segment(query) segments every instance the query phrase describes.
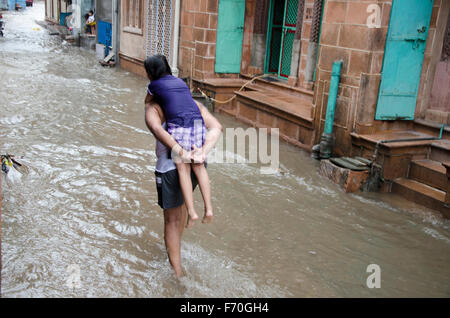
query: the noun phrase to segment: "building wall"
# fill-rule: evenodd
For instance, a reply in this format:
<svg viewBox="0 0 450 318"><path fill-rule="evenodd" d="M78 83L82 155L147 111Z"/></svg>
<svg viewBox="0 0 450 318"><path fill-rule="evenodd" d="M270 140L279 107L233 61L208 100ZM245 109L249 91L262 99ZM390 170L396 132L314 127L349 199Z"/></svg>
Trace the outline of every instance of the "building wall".
<svg viewBox="0 0 450 318"><path fill-rule="evenodd" d="M261 74L264 70L264 65L267 49L266 44L268 25L268 17L270 4L270 0L247 0L246 5L244 33L243 51L242 58L242 66L241 70L243 74L252 75ZM292 62L291 69L296 69L297 72L294 78L289 77L288 85L307 89L311 89L312 84L305 81L305 74L307 62L308 47L311 33L311 28L313 16L313 10L314 0L305 0L303 10L300 14L303 15L303 21L298 20L297 29L301 30L300 39L301 45L297 60Z"/></svg>
<svg viewBox="0 0 450 318"><path fill-rule="evenodd" d="M243 38L242 52L241 65L241 73L249 75L256 75L252 73L251 65L252 55L252 50L256 48L253 47L253 40L255 36L254 28L256 16L255 17L256 12L257 0L246 0L245 3L244 31Z"/></svg>
<svg viewBox="0 0 450 318"><path fill-rule="evenodd" d="M335 117L334 133L337 139L336 146L336 151L342 153L349 153L351 149L351 139L349 135L353 130L360 132L368 132L367 127L373 126L373 124L385 44L391 6L391 1L341 1L325 0L320 40L319 55L316 70L316 77L314 103L315 107L315 127L318 132L317 139L319 139L323 129L327 104L332 65L335 60L343 60L342 72L339 89ZM369 28L366 24L368 14L366 10L367 6L374 3L379 5L381 9L381 28Z"/></svg>
<svg viewBox="0 0 450 318"><path fill-rule="evenodd" d="M173 70L176 66L173 60L174 30L175 22L176 0L141 0L140 25L139 29L135 24L130 25L126 25L126 21L134 18L129 18L129 14L130 0L122 0L121 5L120 44L120 66L125 69L146 77L146 73L143 64L147 56L155 54L164 54L167 58Z"/></svg>
<svg viewBox="0 0 450 318"><path fill-rule="evenodd" d="M58 12L58 0L46 0L46 10L45 14L46 20L52 21L52 22L56 23L60 22L58 20L59 15Z"/></svg>
<svg viewBox="0 0 450 318"><path fill-rule="evenodd" d="M182 0L181 5L180 36L178 62L179 76L192 78L198 80L202 80L206 78L217 77L214 72L218 14L218 0Z"/></svg>
<svg viewBox="0 0 450 318"><path fill-rule="evenodd" d="M440 61L445 34L447 31L447 24L450 13L450 0L435 0L430 24L430 28L424 60L424 63L415 114L415 118L425 119L441 123L446 123L450 124L450 102L448 86L444 82L442 86L438 85L437 87L440 91L441 98L446 99L449 103L437 111L431 110L432 106L430 102L430 98L434 83L437 65ZM449 61L443 67L449 69ZM445 82L445 76L437 79Z"/></svg>
<svg viewBox="0 0 450 318"><path fill-rule="evenodd" d="M70 12L68 2L64 1L65 0L60 0L61 9L59 10L63 13L65 13Z"/></svg>
<svg viewBox="0 0 450 318"><path fill-rule="evenodd" d="M305 5L303 15L303 20L301 38L301 51L298 63L299 63L298 72L297 79L298 77L297 85L298 87L307 88L307 89L311 88L311 84L305 81L305 74L307 62L308 49L311 32L311 28L313 16L313 10L314 0L305 0Z"/></svg>
<svg viewBox="0 0 450 318"><path fill-rule="evenodd" d="M121 3L120 34L120 46L119 51L120 59L120 64L122 68L145 77L145 71L143 67L143 63L146 57L145 48L145 41L147 34L146 25L148 8L147 7L147 1L141 0L141 4L143 5L143 10L141 10L141 29L134 29L128 28L125 24L126 22L125 15L129 14L126 4L126 0L120 2Z"/></svg>
<svg viewBox="0 0 450 318"><path fill-rule="evenodd" d="M412 127L411 121L375 121L375 114L387 33L388 29L392 0L369 1L335 0L325 0L320 41L318 64L316 70L316 80L314 94L316 137L316 142L319 141L323 129L327 104L332 65L334 61L340 59L344 61L339 89L336 109L334 131L336 138L336 153L341 154L349 154L352 147L350 133L367 134L375 133L382 130L397 129L407 129ZM429 72L433 45L435 40L436 23L441 5L441 0L435 0L434 4L423 67L416 112L420 111L420 105L426 93L426 79ZM377 4L381 10L381 28L369 28L366 23L369 15L366 10L369 4Z"/></svg>

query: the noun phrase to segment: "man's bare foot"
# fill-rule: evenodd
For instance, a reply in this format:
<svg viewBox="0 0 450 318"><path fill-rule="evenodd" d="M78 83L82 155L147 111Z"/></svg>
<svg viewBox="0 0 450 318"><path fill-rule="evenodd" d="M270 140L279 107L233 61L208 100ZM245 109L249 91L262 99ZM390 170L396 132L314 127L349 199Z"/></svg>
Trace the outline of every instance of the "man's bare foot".
<svg viewBox="0 0 450 318"><path fill-rule="evenodd" d="M195 222L198 218L198 215L194 212L193 214L192 212L192 217L190 213L189 215L188 213L188 220L186 226L186 228L189 228L193 226Z"/></svg>
<svg viewBox="0 0 450 318"><path fill-rule="evenodd" d="M186 272L183 267L179 268L181 269L175 270L175 276L178 280L179 279L182 277L186 276Z"/></svg>
<svg viewBox="0 0 450 318"><path fill-rule="evenodd" d="M212 222L213 214L212 210L209 210L205 211L205 214L202 220L203 225L204 224L207 224Z"/></svg>

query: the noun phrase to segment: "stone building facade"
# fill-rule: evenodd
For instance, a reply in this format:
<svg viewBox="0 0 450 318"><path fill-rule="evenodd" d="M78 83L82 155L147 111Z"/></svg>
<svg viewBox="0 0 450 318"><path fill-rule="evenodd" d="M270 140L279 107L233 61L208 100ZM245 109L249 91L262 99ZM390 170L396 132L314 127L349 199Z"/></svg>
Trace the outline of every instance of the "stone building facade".
<svg viewBox="0 0 450 318"><path fill-rule="evenodd" d="M445 175L445 162L449 161L449 128L441 125L450 123L449 78L449 24L450 0L151 0L142 3L142 34L128 34L121 25L121 66L144 75L142 64L145 57L155 53L167 52L171 65L189 84L193 92L209 96L215 111L221 111L255 127L278 128L282 139L309 151L320 141L324 127L333 61L342 60L343 64L337 96L333 130L335 139L334 156L360 156L372 159L377 148L375 161L382 166L386 191L396 190L395 180L409 177L416 160L429 160L440 167L421 173L426 176L435 171ZM178 14L171 11L165 14L170 28L163 32L158 28L155 13L161 12L161 4L167 9L179 6ZM163 33L165 41L157 50L148 48L160 40ZM422 140L436 137L441 133L443 140ZM400 138L403 142L383 142ZM441 185L439 196L446 195ZM436 186L431 182L423 182L429 186ZM122 20L127 11L122 9Z"/></svg>

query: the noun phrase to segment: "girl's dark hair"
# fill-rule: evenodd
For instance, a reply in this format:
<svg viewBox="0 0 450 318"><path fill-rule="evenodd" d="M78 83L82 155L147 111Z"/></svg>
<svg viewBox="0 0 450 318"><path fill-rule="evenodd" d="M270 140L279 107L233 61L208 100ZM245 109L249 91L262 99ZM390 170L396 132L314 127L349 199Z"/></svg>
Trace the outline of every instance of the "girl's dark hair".
<svg viewBox="0 0 450 318"><path fill-rule="evenodd" d="M145 68L148 76L151 81L154 81L166 75L172 75L171 69L169 64L165 56L163 55L154 55L152 56L147 58L144 63Z"/></svg>

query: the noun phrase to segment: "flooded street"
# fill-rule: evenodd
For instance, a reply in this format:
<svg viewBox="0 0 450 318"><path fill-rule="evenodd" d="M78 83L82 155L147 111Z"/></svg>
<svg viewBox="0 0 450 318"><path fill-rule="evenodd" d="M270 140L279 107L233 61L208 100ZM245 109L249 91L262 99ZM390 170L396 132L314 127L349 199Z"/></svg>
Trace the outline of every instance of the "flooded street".
<svg viewBox="0 0 450 318"><path fill-rule="evenodd" d="M155 140L144 124L144 99L147 80L122 70L101 67L92 52L72 46L37 25L34 20L44 20L44 2L37 2L23 12L5 12L5 37L0 39L0 152L17 155L30 171L18 180L9 181L2 175L2 297L450 297L450 223L431 211L393 195L373 193L345 194L340 188L318 174L318 164L307 152L280 142L280 174L262 176L256 164L212 164L208 166L216 217L211 225L198 224L183 233L182 262L188 275L177 282L168 261L164 243L162 210L157 204L154 170L156 162ZM366 284L368 264L378 264L381 269L381 289L369 289ZM224 127L248 127L225 115L215 114ZM73 268L79 268L80 285L70 289L66 284L74 273ZM200 192L195 190L196 207L203 207Z"/></svg>

